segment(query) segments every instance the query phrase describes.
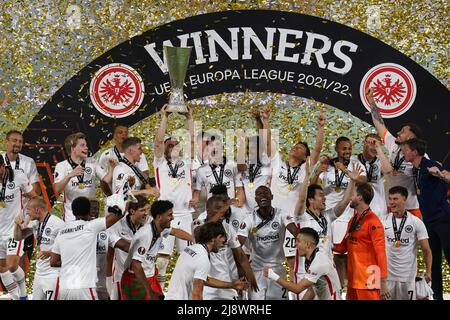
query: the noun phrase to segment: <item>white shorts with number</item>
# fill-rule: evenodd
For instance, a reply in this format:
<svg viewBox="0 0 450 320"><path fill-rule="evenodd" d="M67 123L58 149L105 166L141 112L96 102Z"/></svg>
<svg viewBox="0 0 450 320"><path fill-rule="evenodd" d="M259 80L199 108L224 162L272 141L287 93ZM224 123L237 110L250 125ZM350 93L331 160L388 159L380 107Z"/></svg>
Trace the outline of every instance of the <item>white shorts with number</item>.
<svg viewBox="0 0 450 320"><path fill-rule="evenodd" d="M23 246L24 248L24 240L18 241L15 240L11 237L1 237L0 240L0 259L5 259L7 255L13 255L21 257L24 253Z"/></svg>
<svg viewBox="0 0 450 320"><path fill-rule="evenodd" d="M171 235L170 235L162 240L162 248L159 250L159 254L170 255L172 254L175 244L178 253L183 252L183 250L191 244L188 241L177 238ZM191 214L180 216L175 216L171 223L171 227L174 228L181 229L191 234L192 230L192 222L193 222Z"/></svg>
<svg viewBox="0 0 450 320"><path fill-rule="evenodd" d="M56 294L58 287L59 282L57 277L43 277L35 276L33 284L32 300L56 300Z"/></svg>
<svg viewBox="0 0 450 320"><path fill-rule="evenodd" d="M57 297L57 300L98 300L98 298L97 293L95 288L84 288L82 289L68 289L60 290Z"/></svg>
<svg viewBox="0 0 450 320"><path fill-rule="evenodd" d="M256 278L259 289L260 291L256 292L250 289L248 291L249 296L249 300L288 300L288 290L283 288L283 287L274 281L268 278L263 275L263 270L259 271L253 271ZM273 268L274 272L283 277L285 276L285 271L283 267L278 268Z"/></svg>
<svg viewBox="0 0 450 320"><path fill-rule="evenodd" d="M390 300L416 300L415 284L415 280L413 280L409 282L403 282L387 280L387 285L391 296Z"/></svg>

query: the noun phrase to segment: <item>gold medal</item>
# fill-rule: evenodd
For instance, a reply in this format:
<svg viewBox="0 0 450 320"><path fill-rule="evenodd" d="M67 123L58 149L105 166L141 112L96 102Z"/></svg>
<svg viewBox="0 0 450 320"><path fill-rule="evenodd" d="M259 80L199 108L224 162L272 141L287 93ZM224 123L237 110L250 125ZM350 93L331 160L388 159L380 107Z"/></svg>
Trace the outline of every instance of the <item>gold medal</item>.
<svg viewBox="0 0 450 320"><path fill-rule="evenodd" d="M398 172L398 171L394 169L392 172L392 174L393 176L397 176Z"/></svg>
<svg viewBox="0 0 450 320"><path fill-rule="evenodd" d="M328 240L328 236L326 235L325 234L322 238L323 243L324 243Z"/></svg>
<svg viewBox="0 0 450 320"><path fill-rule="evenodd" d="M5 201L1 200L0 203L0 208L5 208L6 206L6 205Z"/></svg>
<svg viewBox="0 0 450 320"><path fill-rule="evenodd" d="M82 182L81 181L78 185L79 190L80 189L84 189L85 188L85 184Z"/></svg>
<svg viewBox="0 0 450 320"><path fill-rule="evenodd" d="M252 182L250 182L247 184L249 189L252 189L254 187L254 183Z"/></svg>
<svg viewBox="0 0 450 320"><path fill-rule="evenodd" d="M394 247L398 248L399 246L400 248L400 241L396 240L394 243Z"/></svg>
<svg viewBox="0 0 450 320"><path fill-rule="evenodd" d="M339 186L335 188L336 193L337 192L341 192L342 191L341 186L340 188Z"/></svg>
<svg viewBox="0 0 450 320"><path fill-rule="evenodd" d="M288 191L292 191L294 187L293 184L288 184L288 185L287 189L288 187Z"/></svg>
<svg viewBox="0 0 450 320"><path fill-rule="evenodd" d="M148 182L145 186L145 189L151 189L150 183L149 185Z"/></svg>
<svg viewBox="0 0 450 320"><path fill-rule="evenodd" d="M252 229L251 227L251 232L254 233L255 233L259 230L255 227L253 227Z"/></svg>
<svg viewBox="0 0 450 320"><path fill-rule="evenodd" d="M170 181L170 183L175 185L176 183L177 185L178 179L176 178L171 178Z"/></svg>

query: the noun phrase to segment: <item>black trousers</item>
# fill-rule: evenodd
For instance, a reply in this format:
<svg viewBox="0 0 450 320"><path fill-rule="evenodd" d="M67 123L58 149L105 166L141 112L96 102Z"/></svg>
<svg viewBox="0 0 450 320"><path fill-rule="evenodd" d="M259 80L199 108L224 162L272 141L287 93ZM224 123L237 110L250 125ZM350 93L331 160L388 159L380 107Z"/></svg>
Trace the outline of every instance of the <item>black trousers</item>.
<svg viewBox="0 0 450 320"><path fill-rule="evenodd" d="M432 287L434 294L433 296L435 300L443 300L442 266L442 253L443 251L448 264L450 264L450 215L425 224L429 237L429 242L432 253L432 269L431 271Z"/></svg>

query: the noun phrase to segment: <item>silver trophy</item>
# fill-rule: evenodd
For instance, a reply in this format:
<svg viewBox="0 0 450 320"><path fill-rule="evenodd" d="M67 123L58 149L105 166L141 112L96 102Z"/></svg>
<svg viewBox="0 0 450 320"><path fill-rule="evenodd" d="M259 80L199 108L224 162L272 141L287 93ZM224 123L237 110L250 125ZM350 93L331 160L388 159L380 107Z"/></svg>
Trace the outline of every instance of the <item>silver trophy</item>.
<svg viewBox="0 0 450 320"><path fill-rule="evenodd" d="M185 103L183 91L183 87L187 69L189 63L190 55L192 47L178 47L164 46L164 52L165 60L167 63L169 74L171 88L168 106L166 110L168 112L188 113Z"/></svg>

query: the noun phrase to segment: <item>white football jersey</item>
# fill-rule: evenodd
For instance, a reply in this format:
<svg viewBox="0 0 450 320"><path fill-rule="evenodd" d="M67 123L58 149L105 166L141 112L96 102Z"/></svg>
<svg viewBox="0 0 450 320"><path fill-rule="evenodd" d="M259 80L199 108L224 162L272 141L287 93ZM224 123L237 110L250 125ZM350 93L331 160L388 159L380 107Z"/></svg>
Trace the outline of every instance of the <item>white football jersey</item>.
<svg viewBox="0 0 450 320"><path fill-rule="evenodd" d="M127 258L125 262L124 267L128 269L132 274L131 266L132 260L140 261L146 277L148 278L155 275L155 264L158 256L158 252L161 247L162 239L170 235L172 229L170 228L164 229L158 237L157 235L152 222L143 226L137 231L132 240Z"/></svg>
<svg viewBox="0 0 450 320"><path fill-rule="evenodd" d="M96 288L106 288L106 269L108 246L113 248L116 244L121 238L115 234L110 232L109 228L108 230L102 231L97 235L96 263L97 267L97 279Z"/></svg>
<svg viewBox="0 0 450 320"><path fill-rule="evenodd" d="M419 208L419 204L417 198L413 175L413 166L411 162L405 161L399 145L395 143L396 138L392 134L386 130L383 137L384 143L388 151L391 164L393 168L396 161L400 163L396 175L392 174L388 176L387 181L387 186L386 190L388 190L392 187L397 186L401 186L405 187L408 191L408 197L406 201L406 209L415 209Z"/></svg>
<svg viewBox="0 0 450 320"><path fill-rule="evenodd" d="M182 215L189 214L195 211L194 209L189 207L189 203L192 198L192 174L191 170L192 164L191 160L182 158L175 163L172 163L172 168L176 173L176 178L173 179L168 163L168 162L164 156L158 159L155 157L154 162L155 175L157 186L160 191L160 200L170 200L174 205L174 215Z"/></svg>
<svg viewBox="0 0 450 320"><path fill-rule="evenodd" d="M263 220L258 213L258 208L255 208L251 214L247 216L241 224L237 235L249 238L252 247L251 258L250 258L253 271L261 271L265 265L276 268L280 266L284 260L283 242L285 238L286 226L294 222L294 218L284 210L278 208L274 208L273 217L270 221L262 226L255 232L254 228L256 228Z"/></svg>
<svg viewBox="0 0 450 320"><path fill-rule="evenodd" d="M381 170L381 161L377 156L373 163L367 161L363 161L362 154L358 158L360 164L363 168L367 177L368 181L371 185L374 191L374 196L370 204L371 210L380 218L387 214L387 205L385 193L384 182L384 177ZM369 173L371 173L370 178Z"/></svg>
<svg viewBox="0 0 450 320"><path fill-rule="evenodd" d="M28 227L32 229L35 238L38 244L37 251L50 251L51 253L55 240L55 239L61 229L65 226L65 222L61 219L54 215L49 214L48 219L46 222L41 223L37 220L31 221ZM50 266L50 257L46 259L36 259L36 271L35 275L43 278L48 277L58 277L60 268L54 268Z"/></svg>
<svg viewBox="0 0 450 320"><path fill-rule="evenodd" d="M128 222L129 214L128 214L116 223L110 228L108 230L110 234L114 234L115 237L119 237L131 243L136 231L133 226ZM122 275L125 270L125 262L128 256L128 253L118 248L114 248L114 257L112 271L112 282L120 282Z"/></svg>
<svg viewBox="0 0 450 320"><path fill-rule="evenodd" d="M242 180L244 187L245 192L246 200L245 206L246 210L251 212L257 205L255 198L255 193L256 189L260 186L265 186L269 187L270 179L272 172L271 161L270 163L268 159L262 161L260 166L258 166L258 169L254 178L253 183L250 183L250 165L247 161L247 170L242 173ZM253 163L252 168L252 172L257 169Z"/></svg>
<svg viewBox="0 0 450 320"><path fill-rule="evenodd" d="M185 249L179 256L171 277L168 288L168 292L164 300L192 300L193 280L198 279L206 281L210 270L210 265L209 254L205 245L199 244L193 244Z"/></svg>
<svg viewBox="0 0 450 320"><path fill-rule="evenodd" d="M417 253L418 241L428 239L428 234L424 223L418 218L407 211L407 216L400 238L400 247L394 247L395 240L393 224L393 215L391 212L381 220L384 226L384 230L386 241L386 250L388 269L388 281L409 282L415 279L417 268ZM397 229L399 231L402 219L396 217L396 225Z"/></svg>
<svg viewBox="0 0 450 320"><path fill-rule="evenodd" d="M326 235L321 225L309 214L305 211L297 220L300 228L308 227L313 229L319 233L320 241L318 247L322 248L324 252L328 254L331 259L333 258L332 247L333 249L332 236L332 228L331 224L336 218L333 207L322 212L322 216L326 221ZM295 270L296 282L302 278L306 271L305 272L304 264L305 258L298 255L297 249L296 251Z"/></svg>
<svg viewBox="0 0 450 320"><path fill-rule="evenodd" d="M78 220L67 222L65 226L61 229L55 241L51 252L61 255L60 282L60 287L62 290L67 289L76 289L95 288L97 280L96 250L97 246L97 235L102 231L106 230L106 218L98 218L90 221Z"/></svg>
<svg viewBox="0 0 450 320"><path fill-rule="evenodd" d="M72 210L71 205L75 198L82 196L92 199L96 197L96 183L95 179L97 178L101 180L106 176L107 172L92 158L86 158L83 180L84 188L79 187L80 183L77 176L71 178L63 190L64 196L64 216L63 220L66 222L75 220ZM54 175L54 183L61 182L73 169L67 160L65 160L56 164Z"/></svg>
<svg viewBox="0 0 450 320"><path fill-rule="evenodd" d="M340 281L332 259L323 249L319 248L314 257L313 256L307 271L304 277L308 280L314 283L313 289L314 289L316 295L319 300L340 300Z"/></svg>
<svg viewBox="0 0 450 320"><path fill-rule="evenodd" d="M236 267L232 250L241 246L237 238L237 234L233 227L224 220L222 223L226 232L227 238L227 242L220 248L218 253L211 252L210 255L211 267L210 271L209 276L220 280L230 282L237 277L233 276L233 272ZM203 225L207 221L203 220L197 219L193 223L193 232L195 232L195 229Z"/></svg>
<svg viewBox="0 0 450 320"><path fill-rule="evenodd" d="M241 174L238 172L236 163L234 161L228 160L225 164L223 172L223 178L222 182L227 188L228 196L231 198L235 198L236 196L235 188L243 186L241 179ZM213 173L210 165L206 164L198 169L197 173L197 177L195 185L194 190L202 190L202 188L206 188L207 192L207 199L212 195L210 191L212 187L218 184ZM220 181L220 166L218 166L214 169Z"/></svg>
<svg viewBox="0 0 450 320"><path fill-rule="evenodd" d="M272 174L271 184L270 188L273 194L272 207L280 208L292 215L293 215L300 190L306 174L304 162L298 169L290 168L290 171L293 176L293 190L288 190L288 169L287 162L281 159L281 156L278 151L271 160Z"/></svg>
<svg viewBox="0 0 450 320"><path fill-rule="evenodd" d="M16 216L23 215L23 208L22 193L27 193L31 192L33 188L30 184L26 176L19 171L15 171L14 176L14 180L10 182L8 179L4 186L2 178L0 181L0 191L4 190L4 197L5 207L0 209L0 237L7 238L13 236L14 227L15 223L14 221Z"/></svg>

